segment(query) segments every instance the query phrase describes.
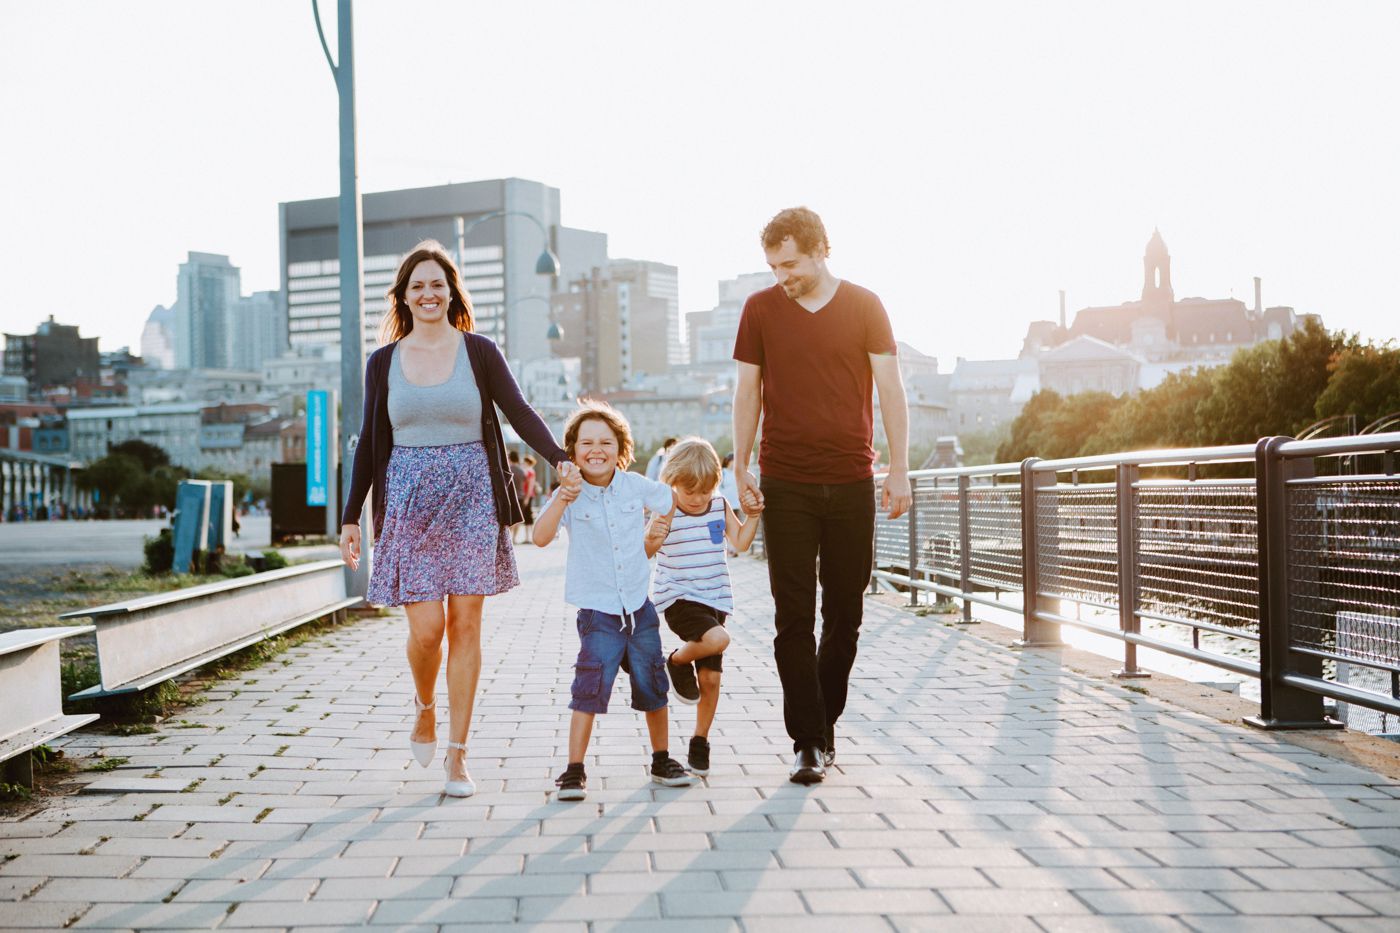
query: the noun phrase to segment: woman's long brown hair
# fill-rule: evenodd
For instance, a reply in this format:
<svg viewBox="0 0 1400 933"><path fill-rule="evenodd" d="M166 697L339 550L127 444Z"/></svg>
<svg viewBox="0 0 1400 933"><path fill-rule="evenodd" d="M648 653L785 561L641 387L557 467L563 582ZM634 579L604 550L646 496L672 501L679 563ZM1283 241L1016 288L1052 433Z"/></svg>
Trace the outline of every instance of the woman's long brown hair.
<svg viewBox="0 0 1400 933"><path fill-rule="evenodd" d="M474 319L471 299L462 284L458 268L441 244L434 240L424 240L416 245L399 265L393 285L386 294L388 305L381 327L380 345L387 345L407 335L413 328L413 318L406 299L406 290L413 271L421 261L434 261L442 268L450 289L451 297L447 314L448 323L462 332L474 332Z"/></svg>

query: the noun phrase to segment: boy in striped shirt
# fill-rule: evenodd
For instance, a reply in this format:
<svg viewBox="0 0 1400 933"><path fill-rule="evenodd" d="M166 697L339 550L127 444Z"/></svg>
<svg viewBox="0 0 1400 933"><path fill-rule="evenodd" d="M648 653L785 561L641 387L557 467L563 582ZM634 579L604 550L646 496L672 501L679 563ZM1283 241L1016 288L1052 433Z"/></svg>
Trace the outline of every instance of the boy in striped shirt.
<svg viewBox="0 0 1400 933"><path fill-rule="evenodd" d="M710 769L708 735L719 700L723 653L731 641L724 627L726 616L734 611L725 550L726 541L740 554L748 549L757 533L758 521L752 514L747 522L740 519L719 492L722 475L721 461L713 447L702 438L684 438L672 448L661 474L661 481L672 487L674 498L670 513L656 516L647 531L646 554L659 555L653 582L653 604L664 615L669 627L686 642L666 659L672 692L681 703L698 706L695 733L689 744L688 765L693 774L707 775Z"/></svg>

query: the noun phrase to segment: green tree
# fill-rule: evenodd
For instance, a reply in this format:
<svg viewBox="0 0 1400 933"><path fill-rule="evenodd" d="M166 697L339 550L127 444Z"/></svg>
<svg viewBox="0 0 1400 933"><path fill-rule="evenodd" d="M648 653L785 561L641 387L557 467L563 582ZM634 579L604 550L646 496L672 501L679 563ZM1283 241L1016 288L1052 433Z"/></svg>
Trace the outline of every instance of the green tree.
<svg viewBox="0 0 1400 933"><path fill-rule="evenodd" d="M1008 438L998 446L996 457L997 462L1018 462L1030 456L1039 456L1038 445L1042 440L1050 418L1063 404L1064 398L1053 390L1045 389L1037 392L1031 397L1011 425Z"/></svg>
<svg viewBox="0 0 1400 933"><path fill-rule="evenodd" d="M1314 320L1309 318L1300 329L1281 341L1267 342L1238 351L1229 364L1212 371L1213 384L1211 395L1198 407L1198 442L1204 444L1230 444L1251 443L1265 436L1294 434L1316 420L1316 402L1327 386L1335 359L1347 349L1356 346L1356 339L1342 332L1330 333Z"/></svg>
<svg viewBox="0 0 1400 933"><path fill-rule="evenodd" d="M1127 396L1104 425L1088 440L1082 449L1085 454L1091 454L1171 447L1185 447L1198 445L1201 431L1199 409L1214 391L1212 378L1208 370L1194 369L1189 371L1169 374L1159 386Z"/></svg>
<svg viewBox="0 0 1400 933"><path fill-rule="evenodd" d="M117 454L129 456L136 459L144 470L152 471L161 466L165 466L171 463L168 453L162 448L138 439L132 439L109 446L108 455Z"/></svg>
<svg viewBox="0 0 1400 933"><path fill-rule="evenodd" d="M97 492L99 508L115 512L123 507L134 508L133 494L137 486L143 481L146 474L141 462L135 457L121 453L112 453L91 463L78 477L79 486Z"/></svg>
<svg viewBox="0 0 1400 933"><path fill-rule="evenodd" d="M1367 345L1351 347L1340 353L1334 362L1326 388L1317 398L1314 414L1319 419L1337 415L1356 415L1358 430L1380 417L1400 412L1400 349L1389 343L1379 345Z"/></svg>

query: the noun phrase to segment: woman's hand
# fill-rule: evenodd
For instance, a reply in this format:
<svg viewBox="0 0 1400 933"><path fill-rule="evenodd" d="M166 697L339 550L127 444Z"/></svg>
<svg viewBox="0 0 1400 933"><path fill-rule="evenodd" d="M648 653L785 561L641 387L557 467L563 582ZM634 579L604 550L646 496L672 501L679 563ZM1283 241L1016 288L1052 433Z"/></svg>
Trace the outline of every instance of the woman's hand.
<svg viewBox="0 0 1400 933"><path fill-rule="evenodd" d="M359 525L345 524L341 529L339 545L343 562L353 571L357 571L360 563L361 533Z"/></svg>

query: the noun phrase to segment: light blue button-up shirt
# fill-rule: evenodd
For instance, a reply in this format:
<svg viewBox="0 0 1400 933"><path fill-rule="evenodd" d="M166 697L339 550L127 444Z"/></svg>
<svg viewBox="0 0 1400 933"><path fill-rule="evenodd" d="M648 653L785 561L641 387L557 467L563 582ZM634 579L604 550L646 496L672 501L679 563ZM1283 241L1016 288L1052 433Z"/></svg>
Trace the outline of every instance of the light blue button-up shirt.
<svg viewBox="0 0 1400 933"><path fill-rule="evenodd" d="M620 616L638 611L648 597L651 567L644 548L645 530L644 509L665 513L672 508L673 496L670 486L618 468L608 486L596 486L584 481L580 496L567 506L559 523L570 533L566 567L565 600L574 606Z"/></svg>

